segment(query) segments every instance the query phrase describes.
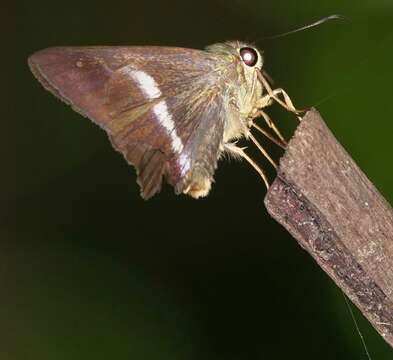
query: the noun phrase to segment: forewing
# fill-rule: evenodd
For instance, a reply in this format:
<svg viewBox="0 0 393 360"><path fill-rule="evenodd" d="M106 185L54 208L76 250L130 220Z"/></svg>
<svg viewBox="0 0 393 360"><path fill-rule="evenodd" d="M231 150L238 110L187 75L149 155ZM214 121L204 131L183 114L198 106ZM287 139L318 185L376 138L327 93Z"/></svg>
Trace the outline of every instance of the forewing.
<svg viewBox="0 0 393 360"><path fill-rule="evenodd" d="M215 169L223 126L222 121L223 106L218 95L220 90L214 70L216 65L213 58L203 51L177 48L151 47L84 47L80 48L51 48L36 53L29 58L29 64L34 74L48 90L71 105L75 110L88 117L107 131L115 148L123 153L128 162L136 167L143 197L148 198L160 190L163 176L180 192L184 190L195 169L200 168L211 177Z"/></svg>

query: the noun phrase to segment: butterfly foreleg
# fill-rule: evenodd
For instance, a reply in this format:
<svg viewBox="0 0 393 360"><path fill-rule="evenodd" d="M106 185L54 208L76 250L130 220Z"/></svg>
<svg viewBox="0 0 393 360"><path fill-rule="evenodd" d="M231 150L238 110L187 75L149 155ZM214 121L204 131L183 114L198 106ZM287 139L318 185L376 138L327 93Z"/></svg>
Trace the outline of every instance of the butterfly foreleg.
<svg viewBox="0 0 393 360"><path fill-rule="evenodd" d="M271 104L272 99L274 100L284 108L289 111L297 115L301 114L304 110L298 110L294 105L288 94L281 88L272 89L269 83L264 77L260 71L257 73L258 77L267 93L267 94L262 97L258 100L256 104L257 108L261 109ZM278 96L280 95L284 98L282 99ZM298 117L300 120L299 116Z"/></svg>

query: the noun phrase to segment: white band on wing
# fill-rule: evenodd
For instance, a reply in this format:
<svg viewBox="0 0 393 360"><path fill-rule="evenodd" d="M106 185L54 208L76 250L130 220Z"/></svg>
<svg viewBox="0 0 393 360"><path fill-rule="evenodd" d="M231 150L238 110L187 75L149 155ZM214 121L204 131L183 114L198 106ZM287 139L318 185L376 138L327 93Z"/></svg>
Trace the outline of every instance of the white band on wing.
<svg viewBox="0 0 393 360"><path fill-rule="evenodd" d="M153 107L153 111L159 122L166 130L171 139L171 146L174 151L178 153L181 153L184 147L181 139L178 135L175 128L175 124L173 120L172 116L169 112L166 101L162 100ZM145 72L141 70L137 70L131 69L126 68L127 73L138 85L143 94L150 100L154 99L159 98L162 94L154 78Z"/></svg>

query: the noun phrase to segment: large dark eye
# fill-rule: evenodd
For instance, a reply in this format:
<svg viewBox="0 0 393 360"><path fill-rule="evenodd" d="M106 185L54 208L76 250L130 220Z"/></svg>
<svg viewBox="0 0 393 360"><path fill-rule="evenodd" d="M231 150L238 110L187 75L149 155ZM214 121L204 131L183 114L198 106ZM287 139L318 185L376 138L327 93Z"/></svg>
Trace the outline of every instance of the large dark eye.
<svg viewBox="0 0 393 360"><path fill-rule="evenodd" d="M240 49L240 55L242 59L246 65L252 67L256 65L258 61L258 55L255 49L249 47L245 47Z"/></svg>

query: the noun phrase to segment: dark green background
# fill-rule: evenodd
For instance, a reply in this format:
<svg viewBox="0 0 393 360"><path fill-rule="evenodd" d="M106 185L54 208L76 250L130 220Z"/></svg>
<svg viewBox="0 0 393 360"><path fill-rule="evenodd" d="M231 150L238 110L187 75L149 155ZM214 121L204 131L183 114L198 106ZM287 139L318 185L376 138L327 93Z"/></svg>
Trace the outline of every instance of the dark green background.
<svg viewBox="0 0 393 360"><path fill-rule="evenodd" d="M5 360L28 359L235 359L365 359L365 353L340 291L288 234L268 216L263 206L264 185L248 165L235 162L221 162L209 198L197 201L175 194L166 186L160 195L147 202L140 198L134 172L110 146L104 132L43 90L28 70L26 59L29 54L41 48L57 45L173 45L199 48L214 42L231 39L255 41L265 52L266 68L278 85L286 89L298 107L316 105L337 137L389 201L393 200L392 138L393 128L393 2L389 0L271 1L248 0L228 1L42 1L10 2L1 9L2 57L1 179L0 318L0 358ZM315 29L275 40L257 40L305 24L332 13L339 13L349 17L347 22L332 22ZM356 311L362 331L374 359L393 359L393 352ZM276 107L268 111L289 137L296 123L292 117ZM277 160L281 153L266 143ZM269 165L255 153L261 163L269 169Z"/></svg>

